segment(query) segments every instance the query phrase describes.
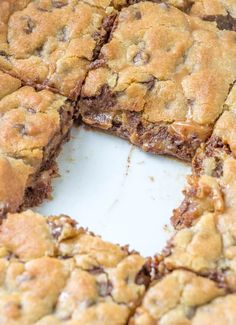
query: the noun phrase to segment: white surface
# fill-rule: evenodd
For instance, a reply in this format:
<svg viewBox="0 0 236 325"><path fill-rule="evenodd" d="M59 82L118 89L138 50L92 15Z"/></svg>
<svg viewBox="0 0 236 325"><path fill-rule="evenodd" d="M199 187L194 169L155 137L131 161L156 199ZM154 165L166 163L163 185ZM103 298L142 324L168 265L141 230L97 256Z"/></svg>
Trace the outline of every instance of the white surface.
<svg viewBox="0 0 236 325"><path fill-rule="evenodd" d="M48 215L64 213L74 218L83 226L100 235L105 239L119 244L129 244L131 248L137 250L146 256L153 255L162 249L170 234L169 220L173 208L177 207L182 198L181 192L185 183L185 177L190 171L190 167L185 164L173 159L147 154L123 140L102 133L85 129L81 127L73 130L71 141L65 145L63 151L58 159L61 177L54 180L53 185L54 189L52 201L46 202L38 208L39 212Z"/></svg>

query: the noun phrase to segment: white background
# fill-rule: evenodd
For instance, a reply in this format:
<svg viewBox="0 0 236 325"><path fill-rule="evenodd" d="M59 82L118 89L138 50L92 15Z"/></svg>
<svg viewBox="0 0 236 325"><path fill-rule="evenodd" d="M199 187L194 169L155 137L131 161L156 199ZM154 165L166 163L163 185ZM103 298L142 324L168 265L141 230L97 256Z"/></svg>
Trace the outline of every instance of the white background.
<svg viewBox="0 0 236 325"><path fill-rule="evenodd" d="M145 153L123 140L100 132L79 127L73 130L71 140L65 146L58 160L61 177L57 178L53 181L53 200L46 202L37 210L45 215L66 214L77 220L81 226L88 228L105 239L120 244L129 244L131 249L137 250L145 256L153 255L161 251L172 232L169 221L173 208L177 207L182 198L182 192L185 182L185 176L190 173L190 166L177 160Z"/></svg>

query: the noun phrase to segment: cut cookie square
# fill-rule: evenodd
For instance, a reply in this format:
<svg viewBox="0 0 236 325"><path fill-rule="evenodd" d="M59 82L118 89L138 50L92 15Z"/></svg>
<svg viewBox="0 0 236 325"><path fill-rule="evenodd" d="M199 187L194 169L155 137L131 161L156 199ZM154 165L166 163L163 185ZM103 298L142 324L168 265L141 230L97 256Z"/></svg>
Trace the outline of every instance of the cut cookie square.
<svg viewBox="0 0 236 325"><path fill-rule="evenodd" d="M225 161L224 170L224 176L221 180L217 180L209 176L202 176L192 189L193 201L189 203L192 204L192 216L190 207L188 213L190 219L192 217L191 224L187 227L183 225L170 240L160 259L159 269L159 273L181 268L190 270L208 277L219 283L223 287L227 288L230 292L235 292L236 288L236 261L235 238L236 234L235 227L235 197L236 193L235 178L236 164L235 160L229 158ZM203 209L205 210L197 217L196 214L196 209ZM196 194L193 193L194 189Z"/></svg>
<svg viewBox="0 0 236 325"><path fill-rule="evenodd" d="M44 198L49 196L51 189L50 182L53 175L56 171L55 159L60 149L62 143L67 140L73 122L72 118L75 112L75 105L66 98L60 95L52 93L48 90L37 91L33 88L28 86L22 86L20 81L4 73L0 72L0 175L0 197L1 215L9 211L13 212L18 210L22 205L29 206L40 203Z"/></svg>
<svg viewBox="0 0 236 325"><path fill-rule="evenodd" d="M184 226L190 226L194 220L200 216L205 210L212 211L214 205L214 201L212 196L198 193L197 188L199 186L199 182L204 178L208 178L212 180L212 182L216 183L222 180L224 182L224 173L228 171L227 167L230 160L233 165L236 161L236 147L235 143L236 135L236 83L232 88L225 102L225 111L218 120L215 126L211 137L206 144L202 144L201 148L197 152L192 162L192 175L188 178L189 186L184 190L185 198L180 207L174 211L172 219L173 224L177 228ZM232 181L236 179L232 173ZM223 187L227 188L228 186L224 183ZM212 208L209 208L209 204Z"/></svg>
<svg viewBox="0 0 236 325"><path fill-rule="evenodd" d="M235 92L236 87L234 87L227 101L228 110L226 110L217 122L212 136L208 143L198 150L193 163L193 173L189 179L189 185L185 192L185 198L179 209L175 210L174 215L172 220L175 226L179 229L170 241L164 252L164 257L160 266L170 270L178 268L183 268L191 270L200 274L206 275L219 282L231 291L235 292L236 288L236 246L235 242L236 234L235 222L236 200L236 160L235 141L236 137Z"/></svg>
<svg viewBox="0 0 236 325"><path fill-rule="evenodd" d="M156 324L167 325L206 325L214 324L218 325L227 324L234 324L236 321L236 314L234 306L236 302L236 294L227 294L227 290L221 288L213 281L207 278L199 276L191 272L184 270L177 270L152 283L144 297L141 305L137 309L134 316L129 323L129 325L152 325Z"/></svg>
<svg viewBox="0 0 236 325"><path fill-rule="evenodd" d="M114 17L112 7L108 7L109 1L105 0L97 1L53 0L22 1L25 4L20 7L16 5L17 1L11 0L3 1L3 12L0 16L0 69L22 79L25 83L43 88L47 88L73 99L77 99L83 82L87 73L89 64L97 57L100 47L106 39L107 33L110 29ZM104 7L108 9L106 13Z"/></svg>
<svg viewBox="0 0 236 325"><path fill-rule="evenodd" d="M193 157L197 147L209 137L215 122L222 112L228 93L231 88L236 76L236 53L235 32L221 31L213 24L187 15L175 8L162 3L142 2L123 9L118 15L111 34L109 42L102 47L99 59L92 63L81 94L80 108L83 120L87 124L97 127L127 139L149 152L172 155L188 161Z"/></svg>
<svg viewBox="0 0 236 325"><path fill-rule="evenodd" d="M75 222L65 215L46 218L31 211L27 211L20 214L8 214L0 226L0 264L1 272L0 321L2 325L15 324L57 325L62 324L68 325L77 324L89 325L93 324L102 325L125 325L144 294L149 283L149 261L145 259L135 252L129 252L127 247L121 247L104 241L86 230L77 227Z"/></svg>

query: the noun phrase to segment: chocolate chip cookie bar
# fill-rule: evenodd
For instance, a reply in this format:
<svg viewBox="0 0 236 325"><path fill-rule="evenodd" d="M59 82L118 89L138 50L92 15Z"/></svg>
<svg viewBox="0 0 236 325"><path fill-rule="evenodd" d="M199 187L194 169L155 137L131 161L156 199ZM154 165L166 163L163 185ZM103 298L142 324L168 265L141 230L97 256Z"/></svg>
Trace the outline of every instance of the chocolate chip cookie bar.
<svg viewBox="0 0 236 325"><path fill-rule="evenodd" d="M78 324L89 325L93 324L104 325L125 325L138 303L139 304L149 282L149 262L135 252L129 252L127 247L122 247L108 243L86 230L77 227L75 222L65 216L52 217L46 218L29 210L19 214L8 214L6 219L3 219L0 228L0 262L1 276L0 285L1 289L0 302L0 321L2 325L17 324L57 325L62 324L69 325Z"/></svg>
<svg viewBox="0 0 236 325"><path fill-rule="evenodd" d="M196 0L192 2L190 13L191 15L195 15L205 20L215 22L218 28L222 30L231 30L236 31L236 9L235 0Z"/></svg>
<svg viewBox="0 0 236 325"><path fill-rule="evenodd" d="M48 90L37 91L33 88L29 86L22 86L20 81L4 73L0 72L0 176L0 215L4 215L7 211L14 212L24 206L30 206L40 203L44 198L49 196L51 191L51 179L56 171L55 159L60 149L62 143L67 140L75 112L75 105L66 98L60 95L52 93Z"/></svg>
<svg viewBox="0 0 236 325"><path fill-rule="evenodd" d="M190 161L199 145L207 140L211 134L214 123L222 112L225 102L236 76L236 52L235 33L231 31L221 31L212 23L187 15L174 7L162 3L142 2L130 6L120 12L113 27L109 42L102 47L99 58L90 65L90 69L81 93L80 108L83 120L87 124L99 128L127 139L149 152L172 155L185 160Z"/></svg>
<svg viewBox="0 0 236 325"><path fill-rule="evenodd" d="M168 244L164 252L164 256L159 268L165 271L165 268L172 270L178 268L183 268L191 270L220 282L232 292L236 292L236 248L235 244L236 232L235 224L236 198L236 152L235 142L236 136L235 93L236 87L234 86L226 102L228 107L217 122L212 136L208 142L199 149L193 162L193 172L189 179L189 185L186 190L185 194L185 198L179 209L175 211L172 221L178 230Z"/></svg>
<svg viewBox="0 0 236 325"><path fill-rule="evenodd" d="M185 198L179 209L175 210L172 220L175 228L179 228L183 226L190 226L194 220L200 216L206 209L213 212L213 208L209 209L209 205L213 205L213 196L205 195L198 193L197 189L204 178L208 177L211 181L217 183L224 179L224 175L227 171L228 162L231 161L233 165L235 163L236 151L235 141L236 137L236 126L235 128L236 119L235 115L236 109L236 84L234 83L224 105L224 112L218 120L214 128L213 134L206 144L202 144L192 162L192 174L188 179L189 185L184 192ZM228 187L225 182L222 187ZM232 181L236 177L232 174ZM206 200L202 199L205 197Z"/></svg>
<svg viewBox="0 0 236 325"><path fill-rule="evenodd" d="M218 325L227 324L234 324L236 321L236 314L235 310L236 294L229 294L225 288L220 288L214 281L197 275L191 272L183 270L177 270L167 275L153 284L147 292L140 307L136 311L134 316L129 323L129 325L153 325L157 324L166 325L207 325L214 324Z"/></svg>
<svg viewBox="0 0 236 325"><path fill-rule="evenodd" d="M47 88L73 99L77 99L82 84L85 78L89 65L97 56L102 43L105 41L113 20L114 19L113 8L108 6L110 2L106 0L97 1L51 0L23 1L22 6L16 5L18 1L14 0L4 0L2 7L3 12L0 15L0 69L22 79L25 83L43 88Z"/></svg>

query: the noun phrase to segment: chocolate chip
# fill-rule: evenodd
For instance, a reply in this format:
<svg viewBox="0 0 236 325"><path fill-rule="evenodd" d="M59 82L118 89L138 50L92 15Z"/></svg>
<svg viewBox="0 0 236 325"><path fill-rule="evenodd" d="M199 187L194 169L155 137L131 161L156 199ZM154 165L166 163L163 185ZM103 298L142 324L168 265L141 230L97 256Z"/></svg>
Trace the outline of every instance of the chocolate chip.
<svg viewBox="0 0 236 325"><path fill-rule="evenodd" d="M150 282L150 266L148 263L146 266L146 263L138 273L135 278L135 283L138 285L144 285L145 287L149 287L148 286Z"/></svg>
<svg viewBox="0 0 236 325"><path fill-rule="evenodd" d="M36 112L33 108L29 107L30 108L26 108L27 111L32 114L36 114Z"/></svg>
<svg viewBox="0 0 236 325"><path fill-rule="evenodd" d="M223 15L208 15L202 18L204 19L204 20L212 22L215 21L217 25L217 27L221 30L227 30L236 31L236 19L234 18L229 14L225 16Z"/></svg>
<svg viewBox="0 0 236 325"><path fill-rule="evenodd" d="M0 56L3 56L8 57L8 55L5 51L1 50L0 51Z"/></svg>
<svg viewBox="0 0 236 325"><path fill-rule="evenodd" d="M68 28L69 27L65 26L60 30L58 31L57 36L58 40L62 42L64 42L68 41Z"/></svg>
<svg viewBox="0 0 236 325"><path fill-rule="evenodd" d="M42 12L50 12L52 11L48 8L38 6L37 9L38 10Z"/></svg>
<svg viewBox="0 0 236 325"><path fill-rule="evenodd" d="M226 286L224 273L219 271L213 271L215 272L211 272L208 277L210 277L208 278L214 281L217 282L218 286L221 288L225 288Z"/></svg>
<svg viewBox="0 0 236 325"><path fill-rule="evenodd" d="M101 87L100 94L97 96L92 98L88 97L89 98L83 98L82 102L86 108L92 108L92 110L99 111L99 110L106 111L112 108L116 105L117 98L117 94L111 91L111 90L107 84L106 84Z"/></svg>
<svg viewBox="0 0 236 325"><path fill-rule="evenodd" d="M16 124L12 127L18 130L18 132L22 134L23 135L27 135L27 131L25 126L26 125L22 124L18 123L20 124Z"/></svg>
<svg viewBox="0 0 236 325"><path fill-rule="evenodd" d="M185 312L187 319L191 320L194 316L196 312L196 308L192 307L188 307L186 311Z"/></svg>
<svg viewBox="0 0 236 325"><path fill-rule="evenodd" d="M140 11L136 11L135 13L135 17L138 21L139 20L142 18L142 15Z"/></svg>
<svg viewBox="0 0 236 325"><path fill-rule="evenodd" d="M194 103L195 103L195 99L187 99L187 104L189 107L193 107Z"/></svg>
<svg viewBox="0 0 236 325"><path fill-rule="evenodd" d="M3 219L6 219L6 216L9 209L9 204L4 202L0 202L0 225Z"/></svg>
<svg viewBox="0 0 236 325"><path fill-rule="evenodd" d="M95 267L93 268L88 270L89 273L93 275L98 275L102 273L104 273L104 269L103 268L99 266L100 267Z"/></svg>
<svg viewBox="0 0 236 325"><path fill-rule="evenodd" d="M217 157L215 157L215 159L216 167L213 169L211 177L212 176L218 178L222 177L223 175L223 163L221 159Z"/></svg>
<svg viewBox="0 0 236 325"><path fill-rule="evenodd" d="M140 65L148 63L150 58L149 54L143 51L141 51L137 53L133 59L134 64L136 65Z"/></svg>
<svg viewBox="0 0 236 325"><path fill-rule="evenodd" d="M43 49L43 45L39 47L34 50L33 55L41 57L42 55Z"/></svg>
<svg viewBox="0 0 236 325"><path fill-rule="evenodd" d="M36 26L35 22L28 16L25 16L20 19L25 20L26 24L23 29L23 31L27 34L31 34Z"/></svg>
<svg viewBox="0 0 236 325"><path fill-rule="evenodd" d="M63 227L63 226L52 221L49 221L48 223L51 230L51 233L54 238L57 239L60 237Z"/></svg>
<svg viewBox="0 0 236 325"><path fill-rule="evenodd" d="M105 297L111 294L113 287L112 282L108 280L109 281L103 282L98 283L98 286L99 294L101 297Z"/></svg>
<svg viewBox="0 0 236 325"><path fill-rule="evenodd" d="M155 79L153 76L151 79L145 82L142 83L145 84L148 90L151 91L153 88L155 84Z"/></svg>
<svg viewBox="0 0 236 325"><path fill-rule="evenodd" d="M58 0L52 0L52 6L55 8L61 8L68 5L68 1Z"/></svg>

